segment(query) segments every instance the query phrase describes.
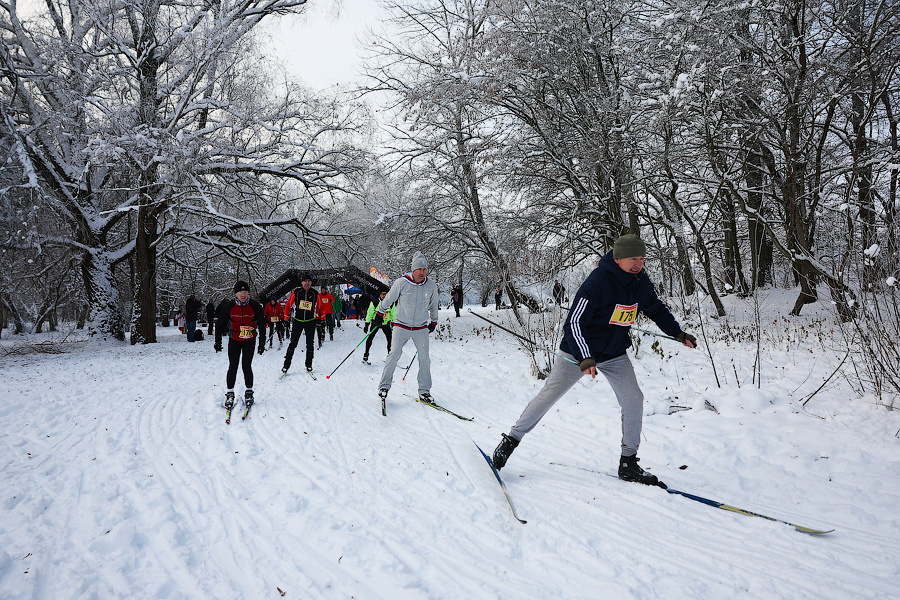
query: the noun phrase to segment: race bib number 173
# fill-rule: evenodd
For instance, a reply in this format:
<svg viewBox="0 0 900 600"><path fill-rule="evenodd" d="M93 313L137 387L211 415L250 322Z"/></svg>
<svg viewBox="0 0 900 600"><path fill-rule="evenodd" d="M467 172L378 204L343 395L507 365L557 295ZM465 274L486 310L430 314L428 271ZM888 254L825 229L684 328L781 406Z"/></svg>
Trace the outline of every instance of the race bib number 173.
<svg viewBox="0 0 900 600"><path fill-rule="evenodd" d="M630 326L635 324L638 305L636 304L626 306L626 305L617 304L613 312L609 323L613 325Z"/></svg>

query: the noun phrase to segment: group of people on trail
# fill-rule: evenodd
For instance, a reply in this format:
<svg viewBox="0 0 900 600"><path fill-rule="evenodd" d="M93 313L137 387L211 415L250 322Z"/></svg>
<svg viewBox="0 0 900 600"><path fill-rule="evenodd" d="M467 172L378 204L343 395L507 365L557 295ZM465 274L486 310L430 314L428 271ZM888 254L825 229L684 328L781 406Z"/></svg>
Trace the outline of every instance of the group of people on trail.
<svg viewBox="0 0 900 600"><path fill-rule="evenodd" d="M662 331L689 348L696 348L697 338L683 330L667 306L661 301L644 269L646 245L637 235L628 234L619 237L579 288L572 300L564 325L558 356L541 390L532 398L508 433L503 433L492 455L493 466L498 470L503 468L526 434L533 430L546 413L583 376L604 375L612 388L621 410L622 433L618 475L623 480L666 487L656 476L641 468L637 454L640 446L643 410L643 395L626 352L631 345L629 331L640 312L653 320ZM418 353L418 398L432 403L429 340L437 325L439 304L437 286L428 276L428 261L421 252L415 252L410 271L396 280L366 317L368 337L363 360L367 362L372 340L378 330L383 331L388 343L388 356L378 384L378 392L383 402L391 388L393 375L407 342L412 341ZM226 407L234 402L233 390L238 361L242 364L248 389L245 396L252 403L252 373L250 369L255 337L253 323L262 323L264 309L250 298L247 284L239 280L235 286L235 299L220 306L216 331L216 350L221 351L221 336L229 331L229 369L227 375ZM306 333L306 368L311 372L314 348L313 339L317 315L333 300L324 288L322 296L312 288L311 278L304 274L301 286L291 293L283 314L294 308L292 332L282 371L286 373L301 334ZM265 328L259 330L258 353L263 354L265 343ZM555 299L562 304L565 292L560 283L561 291L554 290Z"/></svg>
<svg viewBox="0 0 900 600"><path fill-rule="evenodd" d="M201 312L205 311L205 316L208 326L207 331L207 335L212 335L214 332L214 327L216 308L211 299L204 308L203 304L192 292L183 305L180 305L175 317L175 323L187 337L187 342L194 342L203 337L202 329L198 329L197 326L200 319Z"/></svg>

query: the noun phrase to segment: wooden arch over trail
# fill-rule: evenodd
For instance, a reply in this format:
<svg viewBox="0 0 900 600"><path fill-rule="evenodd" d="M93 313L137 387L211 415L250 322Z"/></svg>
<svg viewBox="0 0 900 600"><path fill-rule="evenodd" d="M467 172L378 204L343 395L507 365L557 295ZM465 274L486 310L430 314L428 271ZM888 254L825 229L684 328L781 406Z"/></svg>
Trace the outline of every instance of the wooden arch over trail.
<svg viewBox="0 0 900 600"><path fill-rule="evenodd" d="M320 269L290 269L266 287L260 294L261 301L266 302L271 297L282 298L301 285L301 278L304 273L309 273L312 278L313 286L319 288L323 285L331 286L343 283L351 283L373 298L377 298L382 291L388 292L389 286L355 266L347 266L342 268Z"/></svg>

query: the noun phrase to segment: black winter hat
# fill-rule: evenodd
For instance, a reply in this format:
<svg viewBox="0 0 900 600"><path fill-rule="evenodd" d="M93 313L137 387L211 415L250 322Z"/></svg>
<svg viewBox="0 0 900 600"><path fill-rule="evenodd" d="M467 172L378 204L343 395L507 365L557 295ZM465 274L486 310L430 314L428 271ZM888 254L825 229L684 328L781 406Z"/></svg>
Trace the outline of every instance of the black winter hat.
<svg viewBox="0 0 900 600"><path fill-rule="evenodd" d="M238 280L234 286L233 293L237 293L241 291L250 291L249 285L243 280Z"/></svg>
<svg viewBox="0 0 900 600"><path fill-rule="evenodd" d="M306 280L312 281L312 278L310 274L311 273L305 272L301 275L301 281L308 281Z"/></svg>

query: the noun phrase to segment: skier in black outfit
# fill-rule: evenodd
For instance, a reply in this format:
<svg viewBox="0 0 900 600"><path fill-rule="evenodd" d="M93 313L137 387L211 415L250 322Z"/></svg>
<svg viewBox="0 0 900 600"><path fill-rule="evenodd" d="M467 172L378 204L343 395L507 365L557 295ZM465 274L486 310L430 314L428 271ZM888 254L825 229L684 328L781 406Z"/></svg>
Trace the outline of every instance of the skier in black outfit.
<svg viewBox="0 0 900 600"><path fill-rule="evenodd" d="M239 280L234 287L235 297L222 302L217 310L215 352L222 351L222 337L227 331L229 338L228 350L229 366L226 377L227 390L224 406L229 410L234 407L234 389L239 361L243 370L245 385L245 405L248 409L253 403L253 387L254 377L252 369L253 352L258 338L258 354L263 355L266 335L262 305L251 298L248 283Z"/></svg>
<svg viewBox="0 0 900 600"><path fill-rule="evenodd" d="M292 307L295 309L292 318L290 342L285 356L282 373L287 373L291 365L293 355L301 335L306 332L306 370L311 373L314 355L314 341L316 333L316 310L318 294L312 287L312 280L310 274L306 273L301 276L301 286L292 291L285 306L285 316L289 314Z"/></svg>

